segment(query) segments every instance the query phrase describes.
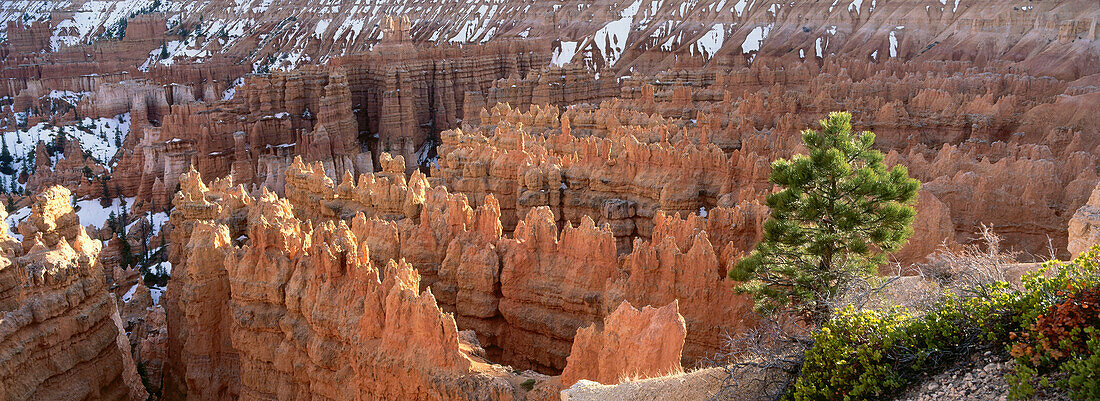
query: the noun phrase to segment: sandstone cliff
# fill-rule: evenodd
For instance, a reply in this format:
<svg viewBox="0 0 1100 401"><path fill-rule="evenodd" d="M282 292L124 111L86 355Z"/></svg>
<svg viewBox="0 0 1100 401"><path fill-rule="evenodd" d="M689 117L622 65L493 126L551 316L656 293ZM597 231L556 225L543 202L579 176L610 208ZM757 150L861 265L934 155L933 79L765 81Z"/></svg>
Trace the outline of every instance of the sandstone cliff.
<svg viewBox="0 0 1100 401"><path fill-rule="evenodd" d="M31 216L19 228L25 239L20 250L5 246L6 253L0 257L0 283L4 284L0 292L0 365L0 398L14 400L47 399L65 399L144 400L148 396L138 375L114 295L108 293L98 259L101 244L87 235L71 208L68 189L54 186L37 195ZM2 241L12 243L4 230Z"/></svg>

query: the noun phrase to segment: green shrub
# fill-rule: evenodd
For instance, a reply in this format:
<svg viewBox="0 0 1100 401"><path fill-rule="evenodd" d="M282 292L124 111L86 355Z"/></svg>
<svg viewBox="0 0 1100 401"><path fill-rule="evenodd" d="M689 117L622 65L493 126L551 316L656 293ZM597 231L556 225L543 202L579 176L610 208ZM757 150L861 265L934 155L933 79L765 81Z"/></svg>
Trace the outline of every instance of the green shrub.
<svg viewBox="0 0 1100 401"><path fill-rule="evenodd" d="M1052 261L1045 263L1039 271L1027 275L1022 279L1024 288L1018 302L1019 313L1017 319L1019 330L1011 334L1013 341L1009 350L1016 362L1015 371L1005 377L1011 386L1010 399L1023 399L1036 394L1036 386L1051 387L1051 383L1043 376L1047 373L1061 371L1067 373L1067 377L1056 384L1085 399L1093 399L1100 394L1100 380L1095 373L1100 365L1100 357L1096 354L1100 346L1100 288L1100 247L1094 247L1068 262Z"/></svg>
<svg viewBox="0 0 1100 401"><path fill-rule="evenodd" d="M1073 399L1100 399L1100 330L1090 327L1086 329L1088 336L1087 344L1089 353L1079 358L1073 359L1062 365L1061 370L1067 374L1066 378L1059 384L1068 389Z"/></svg>
<svg viewBox="0 0 1100 401"><path fill-rule="evenodd" d="M1100 352L1100 328L1095 328L1100 321L1100 277L1098 273L1099 245L1070 262L1049 261L1039 271L1024 275L1020 291L1002 281L969 289L965 297L949 292L923 315L916 315L903 308L884 310L856 310L850 307L841 310L812 335L813 346L806 352L801 373L788 397L799 401L880 399L896 393L927 374L933 374L959 359L976 351L1011 344L1012 354L1017 360L1017 371L1005 377L1011 385L1010 397L1023 398L1036 393L1036 385L1050 387L1051 383L1042 375L1059 369L1068 376L1057 384L1086 399L1096 399L1100 394Z"/></svg>
<svg viewBox="0 0 1100 401"><path fill-rule="evenodd" d="M1011 314L1014 297L1007 284L998 283L983 291L988 296L963 298L949 293L926 314L916 317L903 307L884 311L843 309L813 336L814 346L806 353L801 376L795 383L792 398L799 401L877 399L896 392L928 372L934 372L951 362L974 351L1006 340L1008 331L1012 324Z"/></svg>
<svg viewBox="0 0 1100 401"><path fill-rule="evenodd" d="M521 383L521 387L527 391L531 391L534 387L536 380L534 379L528 379Z"/></svg>

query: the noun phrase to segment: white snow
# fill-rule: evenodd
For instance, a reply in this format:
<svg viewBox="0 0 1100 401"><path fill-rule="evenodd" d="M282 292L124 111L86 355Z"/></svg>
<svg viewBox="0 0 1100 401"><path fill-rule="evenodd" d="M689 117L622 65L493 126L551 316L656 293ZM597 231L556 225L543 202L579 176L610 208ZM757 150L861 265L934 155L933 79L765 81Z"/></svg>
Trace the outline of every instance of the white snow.
<svg viewBox="0 0 1100 401"><path fill-rule="evenodd" d="M891 58L897 57L898 52L897 51L898 42L895 31L891 30L889 33L889 52Z"/></svg>
<svg viewBox="0 0 1100 401"><path fill-rule="evenodd" d="M724 24L719 23L716 24L705 34L697 41L697 46L700 53L705 59L712 58L723 45L725 37L725 31Z"/></svg>
<svg viewBox="0 0 1100 401"><path fill-rule="evenodd" d="M858 14L860 10L863 0L853 0L850 4L848 10L850 11L854 11Z"/></svg>
<svg viewBox="0 0 1100 401"><path fill-rule="evenodd" d="M82 149L93 157L102 165L110 170L110 162L119 149L115 141L117 136L119 140L124 141L130 130L130 115L128 111L112 119L102 118L93 119L85 117L77 126L69 126L63 127L64 131L78 140Z"/></svg>
<svg viewBox="0 0 1100 401"><path fill-rule="evenodd" d="M738 2L734 5L733 9L737 17L740 17L748 4L748 0L738 0Z"/></svg>
<svg viewBox="0 0 1100 401"><path fill-rule="evenodd" d="M232 100L235 96L236 90L239 86L243 84L243 78L239 78L233 82L223 93L222 100Z"/></svg>
<svg viewBox="0 0 1100 401"><path fill-rule="evenodd" d="M324 19L319 21L316 25L314 30L313 37L318 39L322 39L325 32L327 31L328 27L331 23L331 19Z"/></svg>
<svg viewBox="0 0 1100 401"><path fill-rule="evenodd" d="M64 19L54 24L52 35L50 39L51 49L55 52L66 46L89 42L100 30L114 24L149 5L149 0L120 0L114 1L95 0L83 2L70 17ZM59 9L65 7L60 2L55 4ZM7 4L2 8L8 8Z"/></svg>
<svg viewBox="0 0 1100 401"><path fill-rule="evenodd" d="M150 221L151 229L152 231L150 236L154 236L158 235L163 226L167 224L169 217L168 213L164 212L160 212L156 213L147 213L143 216ZM125 229L128 233L138 229L138 225L142 219L138 219L128 225Z"/></svg>
<svg viewBox="0 0 1100 401"><path fill-rule="evenodd" d="M570 62L576 53L578 43L574 41L560 41L560 47L555 47L552 57L551 64L553 66L562 66L567 63Z"/></svg>
<svg viewBox="0 0 1100 401"><path fill-rule="evenodd" d="M708 214L706 208L704 207L700 207L699 210L699 216L702 217L707 217Z"/></svg>
<svg viewBox="0 0 1100 401"><path fill-rule="evenodd" d="M817 57L823 57L823 38L819 37L815 40L815 52Z"/></svg>
<svg viewBox="0 0 1100 401"><path fill-rule="evenodd" d="M768 36L773 25L767 25L765 26L759 26L755 27L750 31L742 45L743 54L747 54L759 50L763 42Z"/></svg>
<svg viewBox="0 0 1100 401"><path fill-rule="evenodd" d="M871 56L873 60L877 61L878 54L878 50L875 50L871 55Z"/></svg>
<svg viewBox="0 0 1100 401"><path fill-rule="evenodd" d="M8 225L8 234L19 240L22 240L22 235L18 234L16 230L17 226L31 214L31 207L27 206L16 210L9 214L5 221Z"/></svg>
<svg viewBox="0 0 1100 401"><path fill-rule="evenodd" d="M641 6L642 0L637 0L620 12L620 19L608 23L596 32L593 37L594 43L600 51L609 67L613 65L620 59L625 48L626 42L631 30L631 24L635 15L637 14Z"/></svg>
<svg viewBox="0 0 1100 401"><path fill-rule="evenodd" d="M50 99L63 101L70 104L70 105L76 106L80 99L87 95L87 92L59 91L61 90L52 90L49 94L43 97L49 97Z"/></svg>
<svg viewBox="0 0 1100 401"><path fill-rule="evenodd" d="M36 146L40 141L48 144L53 142L60 136L75 140L81 148L79 153L74 149L66 149L67 155L73 156L85 153L110 171L110 162L119 149L118 143L125 140L130 128L130 116L128 112L112 118L85 118L72 125L58 127L44 121L28 128L0 133L4 144L13 157L12 166L17 170L16 174L9 176L0 174L5 183L10 183L23 167L30 172L34 171L36 164L44 161L33 160Z"/></svg>
<svg viewBox="0 0 1100 401"><path fill-rule="evenodd" d="M98 199L82 200L75 203L74 208L79 218L81 225L87 227L104 228L111 212L118 216L122 213L122 204L118 198L114 198L109 207L103 207ZM125 198L127 212L134 203L134 198Z"/></svg>
<svg viewBox="0 0 1100 401"><path fill-rule="evenodd" d="M132 299L136 292L138 285L139 284L134 284L122 297L122 301L124 302L128 302Z"/></svg>

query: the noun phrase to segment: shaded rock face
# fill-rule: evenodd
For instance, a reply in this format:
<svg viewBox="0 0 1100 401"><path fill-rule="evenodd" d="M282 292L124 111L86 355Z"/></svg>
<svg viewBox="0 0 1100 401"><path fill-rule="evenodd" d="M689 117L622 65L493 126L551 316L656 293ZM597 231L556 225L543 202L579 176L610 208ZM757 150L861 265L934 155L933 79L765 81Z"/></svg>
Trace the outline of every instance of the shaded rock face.
<svg viewBox="0 0 1100 401"><path fill-rule="evenodd" d="M593 325L580 329L575 337L567 364L562 374L562 385L567 388L583 378L605 384L615 384L626 379L660 376L681 371L680 359L686 331L684 320L678 313L676 301L660 308L644 307L638 310L625 301L606 318L602 328ZM636 350L650 350L641 354Z"/></svg>
<svg viewBox="0 0 1100 401"><path fill-rule="evenodd" d="M11 400L50 399L65 400L69 399L144 400L148 395L138 376L115 297L108 293L98 260L101 244L87 235L70 206L69 191L62 187L52 187L37 196L31 215L19 228L25 237L21 247L15 247L13 239L3 233L4 253L0 258L0 341L0 398Z"/></svg>

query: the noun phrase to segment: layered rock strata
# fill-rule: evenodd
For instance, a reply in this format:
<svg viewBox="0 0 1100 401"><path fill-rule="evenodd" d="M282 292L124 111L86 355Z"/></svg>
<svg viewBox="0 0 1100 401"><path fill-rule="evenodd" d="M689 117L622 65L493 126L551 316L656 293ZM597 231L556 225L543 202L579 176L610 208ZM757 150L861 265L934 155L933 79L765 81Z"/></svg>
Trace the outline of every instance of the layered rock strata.
<svg viewBox="0 0 1100 401"><path fill-rule="evenodd" d="M14 240L3 233L4 254L0 259L0 360L0 398L12 400L60 399L145 400L148 395L138 375L114 295L108 293L98 258L101 244L87 235L70 206L69 190L55 186L38 195L30 217L18 227L25 239L19 247L13 246Z"/></svg>

